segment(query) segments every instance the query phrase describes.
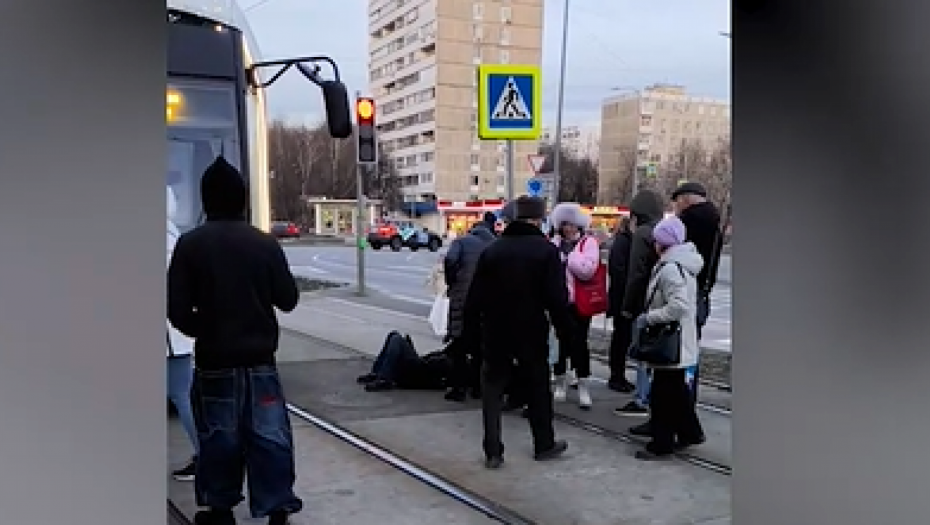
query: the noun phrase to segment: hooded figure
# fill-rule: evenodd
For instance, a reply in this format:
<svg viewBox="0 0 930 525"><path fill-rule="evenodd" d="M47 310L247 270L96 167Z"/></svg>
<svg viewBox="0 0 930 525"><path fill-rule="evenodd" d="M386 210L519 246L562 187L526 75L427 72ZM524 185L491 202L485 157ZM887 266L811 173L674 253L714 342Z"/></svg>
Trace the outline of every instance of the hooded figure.
<svg viewBox="0 0 930 525"><path fill-rule="evenodd" d="M293 493L295 478L292 431L275 358L280 336L276 310L293 311L299 300L299 292L282 247L274 237L252 226L244 219L249 193L241 173L220 157L206 169L201 181L201 196L206 222L179 237L168 272L168 313L171 323L186 335L195 338L195 369L191 396L193 405L205 408L195 412L200 446L195 483L198 506L210 508L196 513L195 523L232 523L235 519L232 509L240 502L239 487L230 486L231 480L249 479L249 499L252 518L269 517L269 523L287 523L287 516L300 510L304 503ZM235 422L232 426L216 422Z"/></svg>
<svg viewBox="0 0 930 525"><path fill-rule="evenodd" d="M671 455L676 448L684 448L702 443L706 439L696 414L690 388L686 380L686 370L697 365L699 352L696 321L698 298L697 277L705 263L693 243L686 241L686 228L679 218L672 216L661 220L653 229L654 249L660 257L648 284L645 311L635 320L633 345L637 344L638 335L644 327L657 324L676 323L680 326L680 362L674 365L661 367L648 365L653 371L650 399L650 432L652 439L637 455L641 460Z"/></svg>
<svg viewBox="0 0 930 525"><path fill-rule="evenodd" d="M658 258L654 246L652 236L652 229L664 216L665 204L661 194L651 190L642 190L633 197L630 206L630 213L633 219L634 228L630 245L630 254L626 284L620 312L628 318L634 318L644 311L647 287L652 269Z"/></svg>

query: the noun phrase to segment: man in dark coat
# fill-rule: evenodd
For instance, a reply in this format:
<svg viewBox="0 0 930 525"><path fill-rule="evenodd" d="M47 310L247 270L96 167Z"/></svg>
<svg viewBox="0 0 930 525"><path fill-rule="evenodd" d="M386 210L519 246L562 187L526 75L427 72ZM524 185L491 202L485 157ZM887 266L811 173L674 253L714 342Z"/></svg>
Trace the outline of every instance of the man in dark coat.
<svg viewBox="0 0 930 525"><path fill-rule="evenodd" d="M659 193L651 190L642 190L633 197L630 206L633 229L627 279L620 314L630 322L645 311L646 293L653 268L658 260L658 255L655 249L652 234L653 227L665 216L665 201ZM644 367L640 367L637 378L635 399L624 406L615 410L618 415L647 416L648 412L649 379L648 372Z"/></svg>
<svg viewBox="0 0 930 525"><path fill-rule="evenodd" d="M721 213L713 203L707 200L707 192L703 185L695 182L687 182L680 185L671 195L675 211L686 228L686 240L693 243L706 263L697 277L698 293L698 305L697 318L698 338L700 339L702 330L709 317L711 306L710 295L716 280L722 246ZM699 367L695 367L693 379L693 396L696 403L699 378Z"/></svg>
<svg viewBox="0 0 930 525"><path fill-rule="evenodd" d="M608 388L621 393L632 393L635 386L625 377L627 358L627 352L632 340L632 320L620 314L625 291L629 265L632 240L632 232L630 228L631 218L623 217L620 222L611 245L608 257L608 268L609 280L607 317L611 318L613 326L610 344L609 359L610 377L608 381Z"/></svg>
<svg viewBox="0 0 930 525"><path fill-rule="evenodd" d="M449 302L447 337L449 342L448 353L454 364L454 372L449 390L446 395L446 400L461 401L465 399L467 387L478 387L479 362L474 349L467 346L461 338L466 297L473 278L478 259L483 251L495 238L486 220L476 224L466 235L456 239L451 243L447 253L443 260L444 274Z"/></svg>
<svg viewBox="0 0 930 525"><path fill-rule="evenodd" d="M527 414L533 438L536 460L547 460L560 456L567 448L566 441L556 440L553 425L553 406L548 359L548 344L551 319L560 341L569 341L572 330L564 272L557 249L539 229L546 212L543 199L524 196L515 201L515 220L506 227L499 239L486 248L479 259L466 304L465 317L465 334L469 342L480 346L483 361L482 374L482 407L484 422L483 446L487 468L499 468L503 462L504 447L501 438L501 424L504 392L513 377L520 376L527 399Z"/></svg>

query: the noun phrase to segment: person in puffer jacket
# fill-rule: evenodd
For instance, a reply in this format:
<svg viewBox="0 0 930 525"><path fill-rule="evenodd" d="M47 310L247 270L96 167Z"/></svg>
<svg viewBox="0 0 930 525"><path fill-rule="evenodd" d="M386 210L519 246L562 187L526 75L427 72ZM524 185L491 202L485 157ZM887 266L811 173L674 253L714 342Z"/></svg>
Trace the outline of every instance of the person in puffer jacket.
<svg viewBox="0 0 930 525"><path fill-rule="evenodd" d="M591 370L588 340L592 318L582 315L575 304L575 289L577 283L587 281L594 277L600 263L600 247L596 238L585 233L591 224L590 216L576 203L560 203L550 213L550 222L556 229L556 235L550 240L559 250L563 264L569 300L569 312L575 323L576 329L569 345L559 345L559 357L553 368L556 380L554 399L559 402L566 400L569 383L566 373L569 363L578 380L578 401L581 409L590 409L592 402L589 385Z"/></svg>

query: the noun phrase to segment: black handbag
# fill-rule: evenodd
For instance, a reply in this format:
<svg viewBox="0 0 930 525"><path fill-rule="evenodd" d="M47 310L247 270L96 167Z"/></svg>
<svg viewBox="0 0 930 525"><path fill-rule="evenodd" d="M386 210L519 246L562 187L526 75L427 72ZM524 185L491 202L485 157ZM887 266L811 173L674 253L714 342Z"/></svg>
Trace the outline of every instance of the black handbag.
<svg viewBox="0 0 930 525"><path fill-rule="evenodd" d="M628 354L630 358L648 365L659 366L673 366L681 363L682 328L679 322L674 321L667 323L660 323L644 326L639 331L638 343L631 345ZM647 308L652 302L658 290L657 284L646 303ZM680 272L684 275L680 266L676 264ZM656 268L656 274L662 268Z"/></svg>

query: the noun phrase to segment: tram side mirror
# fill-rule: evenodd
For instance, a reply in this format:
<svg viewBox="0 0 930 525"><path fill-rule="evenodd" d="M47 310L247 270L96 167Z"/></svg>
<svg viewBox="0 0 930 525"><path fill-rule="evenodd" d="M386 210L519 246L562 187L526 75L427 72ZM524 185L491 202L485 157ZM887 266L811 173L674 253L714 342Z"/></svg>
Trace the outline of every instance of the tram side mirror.
<svg viewBox="0 0 930 525"><path fill-rule="evenodd" d="M321 81L320 86L323 92L324 102L329 133L334 138L344 139L350 137L353 132L353 127L347 91L346 87L342 82L334 80Z"/></svg>

